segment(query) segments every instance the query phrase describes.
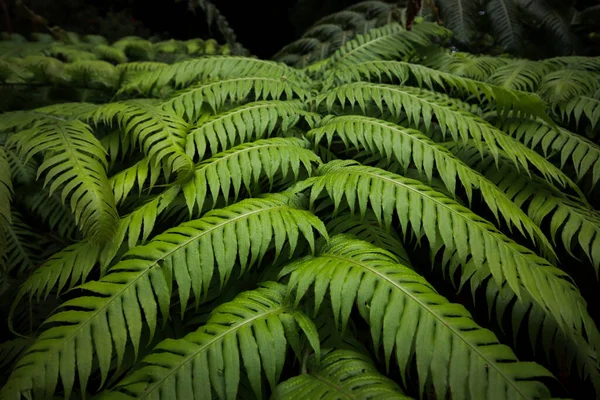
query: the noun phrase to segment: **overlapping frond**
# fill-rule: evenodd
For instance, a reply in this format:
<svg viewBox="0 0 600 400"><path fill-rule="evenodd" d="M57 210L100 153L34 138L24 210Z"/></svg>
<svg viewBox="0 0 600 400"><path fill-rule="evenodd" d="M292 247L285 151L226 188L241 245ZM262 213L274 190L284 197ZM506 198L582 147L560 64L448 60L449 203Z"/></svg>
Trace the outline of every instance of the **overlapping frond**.
<svg viewBox="0 0 600 400"><path fill-rule="evenodd" d="M585 333L596 352L600 349L600 334L586 309L585 301L566 273L554 267L547 261L505 236L488 222L460 204L417 181L376 168L363 166L351 161L333 161L319 168L317 177L311 180L310 195L313 202L323 191L336 205L345 200L351 209L359 209L362 215L368 207L389 227L395 213L406 236L409 226L417 238L426 237L434 253L443 247L456 251L461 262L465 263L472 257L477 267L487 262L492 270L488 273L499 283L507 282L518 298L521 290L525 290L532 299L550 316L555 319L564 332ZM565 311L566 303L569 311Z"/></svg>
<svg viewBox="0 0 600 400"><path fill-rule="evenodd" d="M488 77L486 81L491 84L511 89L531 92L535 92L540 84L543 78L551 70L545 64L528 60L514 60L505 65L499 67Z"/></svg>
<svg viewBox="0 0 600 400"><path fill-rule="evenodd" d="M409 87L360 82L340 85L319 97L318 101L324 102L330 112L336 102L343 107L347 105L354 107L356 103L363 112L368 112L367 103L372 101L382 113L387 111L398 119L404 112L410 123L418 124L423 123L429 130L434 116L443 134L450 133L455 141L466 141L472 138L479 144L480 148L486 147L493 155L500 149L504 150L515 164L526 171L530 170L529 163L537 168L548 180L557 182L561 186L569 186L575 191L580 192L576 184L563 172L537 153L488 123L479 117L458 108L448 96L426 90Z"/></svg>
<svg viewBox="0 0 600 400"><path fill-rule="evenodd" d="M508 50L516 53L520 52L523 44L521 23L519 19L519 9L513 0L490 0L486 6L486 12L490 19L492 29L496 42Z"/></svg>
<svg viewBox="0 0 600 400"><path fill-rule="evenodd" d="M139 74L121 88L122 92L138 91L144 94L149 94L153 91L172 85L178 88L200 81L204 81L208 79L221 79L231 77L259 76L268 77L287 77L298 83L304 82L304 76L302 72L289 67L284 64L247 57L215 56L214 57L200 58L176 63L165 67Z"/></svg>
<svg viewBox="0 0 600 400"><path fill-rule="evenodd" d="M208 147L213 155L238 143L269 136L279 124L283 131L295 125L306 106L299 101L268 100L250 103L240 106L208 118L206 121L199 122L197 126L191 129L186 139L185 150L189 158L202 160Z"/></svg>
<svg viewBox="0 0 600 400"><path fill-rule="evenodd" d="M44 186L48 186L50 195L60 188L62 202L69 205L75 217L75 221L85 235L101 241L107 241L114 232L115 224L118 219L113 195L106 174L107 165L104 150L100 143L94 136L89 126L80 120L47 119L41 124L33 128L21 131L9 138L9 143L16 146L19 153L26 161L38 153L43 153L45 159L38 169L38 177L44 174L45 180Z"/></svg>
<svg viewBox="0 0 600 400"><path fill-rule="evenodd" d="M96 264L99 256L99 246L91 241L87 240L83 240L69 246L53 255L42 263L27 279L21 286L12 306L11 315L23 297L30 301L34 300L38 302L45 300L53 290L57 296L62 293L64 289L70 289L76 285L84 282ZM10 324L13 318L9 318Z"/></svg>
<svg viewBox="0 0 600 400"><path fill-rule="evenodd" d="M339 235L331 238L330 243L319 249L317 256L301 259L286 266L286 272L290 273L288 288L297 301L306 295L309 288L314 286L314 294L317 307L328 291L335 318L344 326L355 303L363 317L369 324L373 342L376 347L383 345L387 365L393 354L405 379L412 356L416 357L420 391L423 393L426 382L432 381L437 398L445 398L450 391L455 398L487 398L492 394L499 399L532 398L549 396L548 388L534 379L552 376L546 369L533 363L519 362L510 348L501 344L492 332L478 326L463 305L450 303L436 292L431 285L411 269L396 263L383 250L365 242Z"/></svg>
<svg viewBox="0 0 600 400"><path fill-rule="evenodd" d="M33 193L28 192L24 199L21 199L22 203L30 214L35 216L36 220L43 222L51 231L56 233L67 241L79 239L79 232L73 215L65 204L61 200L61 196L56 192L51 195L49 195L47 190L41 190Z"/></svg>
<svg viewBox="0 0 600 400"><path fill-rule="evenodd" d="M331 74L337 82L346 83L365 79L370 81L374 80L380 82L384 79L397 79L401 85L406 84L409 80L415 82L418 86L433 90L439 89L447 91L448 89L464 97L475 96L479 98L485 98L489 104L503 114L513 111L521 114L538 116L547 118L545 111L545 105L538 96L532 93L510 89L463 77L450 73L441 71L421 65L408 62L377 60L353 64L349 66L333 70Z"/></svg>
<svg viewBox="0 0 600 400"><path fill-rule="evenodd" d="M343 349L329 351L319 360L313 356L309 357L306 365L307 373L289 379L279 384L272 399L309 399L334 400L342 398L357 398L410 400L395 382L379 373L368 356L356 351Z"/></svg>
<svg viewBox="0 0 600 400"><path fill-rule="evenodd" d="M5 152L3 147L0 147L0 230L3 229L3 226L11 223L11 212L10 207L13 188L11 176L11 167L6 153ZM0 253L2 253L1 249Z"/></svg>
<svg viewBox="0 0 600 400"><path fill-rule="evenodd" d="M206 293L216 271L222 284L228 280L237 261L243 271L260 261L273 242L276 255L280 254L284 245L289 246L292 254L301 234L314 247L314 229L327 236L323 223L309 212L296 207L294 198L280 194L258 199L247 199L225 208L207 213L203 218L184 223L156 237L146 245L133 248L100 281L89 281L78 287L88 294L63 303L58 312L46 321L46 328L16 365L0 395L11 398L28 391L36 397L48 397L55 391L59 378L66 397L72 392L76 373L81 389L85 392L93 363L97 363L104 383L108 374L113 354L117 356L117 366L122 363L125 347L130 344L138 354L142 327L148 327L152 338L158 319L158 308L164 317L168 316L172 279L176 282L181 304L184 310L191 291L197 299Z"/></svg>
<svg viewBox="0 0 600 400"><path fill-rule="evenodd" d="M526 145L532 148L540 147L544 154L547 156L551 153L556 153L560 154L560 159L561 169L568 162L574 167L575 173L578 180L591 172L592 178L592 184L595 185L600 177L600 146L582 136L572 132L564 128L556 126L551 126L544 121L538 120L518 119L514 120L505 120L502 125L504 131L514 136Z"/></svg>
<svg viewBox="0 0 600 400"><path fill-rule="evenodd" d="M422 63L436 69L469 78L484 81L499 68L510 63L510 59L506 58L486 56L479 56L463 52L451 52L440 49L427 57Z"/></svg>
<svg viewBox="0 0 600 400"><path fill-rule="evenodd" d="M0 249L0 256L8 271L14 270L23 273L27 273L35 269L40 262L40 256L42 253L42 247L43 243L42 236L33 230L23 219L21 214L15 210L11 210L10 223L4 222L0 227L5 235L4 237L5 241Z"/></svg>
<svg viewBox="0 0 600 400"><path fill-rule="evenodd" d="M579 69L573 68L566 68L551 72L545 75L540 83L537 91L543 99L544 99L552 106L563 104L575 97L588 95L592 95L600 86L599 80L600 74Z"/></svg>
<svg viewBox="0 0 600 400"><path fill-rule="evenodd" d="M190 214L196 208L201 213L209 195L213 198L213 208L221 193L226 201L232 193L234 200L238 198L240 191L243 186L248 192L253 193L253 187L261 176L265 176L272 187L276 173L280 173L285 179L290 172L296 182L302 169L310 176L314 165L321 160L314 152L307 150L310 144L306 139L293 138L270 138L242 144L217 154L213 157L202 162L196 167L193 178L184 184L182 188Z"/></svg>
<svg viewBox="0 0 600 400"><path fill-rule="evenodd" d="M114 194L116 203L120 205L126 199L137 186L139 196L143 189L151 191L162 173L162 166L158 166L144 158L133 165L120 171L109 178L110 185Z"/></svg>
<svg viewBox="0 0 600 400"><path fill-rule="evenodd" d="M196 121L201 113L203 105L208 104L215 114L228 102L237 103L249 100L255 101L272 99L277 101L283 96L288 99L296 97L302 100L309 96L307 90L284 77L247 76L249 77L235 77L209 82L204 82L186 89L174 96L162 106L181 117L185 117L189 121Z"/></svg>
<svg viewBox="0 0 600 400"><path fill-rule="evenodd" d="M122 102L110 103L101 107L95 112L93 117L96 124L100 121L110 125L115 117L120 127L126 135L130 136L133 143L137 143L151 163L158 164L163 162L168 172L176 172L179 178L184 178L190 174L193 168L193 162L186 154L184 149L188 128L187 123L180 117L162 110L154 100L140 99Z"/></svg>
<svg viewBox="0 0 600 400"><path fill-rule="evenodd" d="M573 244L579 245L595 268L597 275L600 264L600 215L587 204L572 198L553 187L538 177L524 177L507 162L503 161L497 166L492 156L482 157L473 146L463 146L447 142L446 147L472 167L480 171L518 205L527 210L528 215L540 226L549 217L551 238L555 241L558 233L566 249L570 252Z"/></svg>
<svg viewBox="0 0 600 400"><path fill-rule="evenodd" d="M285 361L288 343L298 346L300 337L299 331L303 332L317 353L319 349L317 331L312 321L300 311L295 309L285 301L285 286L272 282L265 282L257 289L241 293L234 299L215 308L205 325L181 339L164 341L157 345L151 354L143 359L140 367L116 385L114 390L132 398L141 396L159 399L169 399L175 397L190 399L203 398L212 398L211 391L220 399L237 399L240 374L246 374L257 399L263 397L261 378L264 374L272 389L278 383Z"/></svg>
<svg viewBox="0 0 600 400"><path fill-rule="evenodd" d="M600 98L596 98L588 96L578 96L573 98L563 105L559 105L562 117L568 121L573 117L579 127L581 116L585 116L589 122L593 131L600 122Z"/></svg>
<svg viewBox="0 0 600 400"><path fill-rule="evenodd" d="M437 0L437 5L439 5L444 23L453 33L454 38L461 43L468 44L472 41L477 30L475 17L477 13L478 2L471 0Z"/></svg>
<svg viewBox="0 0 600 400"><path fill-rule="evenodd" d="M337 51L326 61L330 68L335 68L360 62L381 59L389 59L407 55L414 51L416 45L425 45L431 43L431 37L447 37L450 32L436 24L424 22L414 25L412 30L406 31L399 23L392 23L379 28L372 29L367 33L363 35L359 35Z"/></svg>
<svg viewBox="0 0 600 400"><path fill-rule="evenodd" d="M485 202L497 218L501 215L510 227L515 227L523 234L527 233L534 242L538 241L545 254L552 255L554 252L550 243L537 225L495 185L480 174L470 168L446 149L418 131L373 118L358 116L340 116L330 120L323 126L308 132L307 136L319 144L326 137L328 146L331 146L334 136L342 140L346 148L356 148L387 159L394 158L405 169L413 165L431 181L434 171L439 175L452 195L456 195L456 183L460 182L471 201L473 188L479 190Z"/></svg>

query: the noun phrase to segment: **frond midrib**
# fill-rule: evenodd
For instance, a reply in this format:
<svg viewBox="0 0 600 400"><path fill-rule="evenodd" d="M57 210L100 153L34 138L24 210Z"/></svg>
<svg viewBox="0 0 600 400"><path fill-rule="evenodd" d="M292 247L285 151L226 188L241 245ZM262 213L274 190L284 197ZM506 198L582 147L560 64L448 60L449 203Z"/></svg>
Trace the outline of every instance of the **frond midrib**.
<svg viewBox="0 0 600 400"><path fill-rule="evenodd" d="M502 372L497 366L495 360L488 358L460 334L460 332L455 329L436 313L425 303L421 301L410 292L405 290L402 286L395 282L386 275L381 273L375 268L366 263L362 263L355 259L348 257L343 257L329 253L325 253L318 256L321 257L336 259L348 263L354 264L369 271L381 279L405 294L407 296L417 303L439 322L442 325L454 333L455 337L459 337L463 343L479 356L481 359L485 360L487 365L493 367L507 382L511 382L511 385L517 393L520 393L525 400L527 397L519 388L516 384L514 384L512 379Z"/></svg>
<svg viewBox="0 0 600 400"><path fill-rule="evenodd" d="M252 323L256 320L266 317L270 315L279 314L285 312L289 307L280 304L278 309L270 309L265 312L247 319L216 336L206 343L202 345L197 345L201 348L188 355L174 368L170 368L169 372L151 385L140 398L146 398L152 394L154 390L160 389L161 383L165 381L182 368L192 359L203 352L208 350L212 345L220 340L224 337ZM184 336L182 339L186 340Z"/></svg>

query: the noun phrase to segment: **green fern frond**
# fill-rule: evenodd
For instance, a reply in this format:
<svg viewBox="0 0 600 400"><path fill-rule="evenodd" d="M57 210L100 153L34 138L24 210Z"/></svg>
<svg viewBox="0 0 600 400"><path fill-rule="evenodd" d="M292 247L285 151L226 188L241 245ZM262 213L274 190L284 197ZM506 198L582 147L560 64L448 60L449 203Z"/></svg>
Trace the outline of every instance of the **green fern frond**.
<svg viewBox="0 0 600 400"><path fill-rule="evenodd" d="M141 367L117 384L114 390L131 397L146 396L159 399L175 396L189 399L203 397L210 398L209 392L213 391L219 399L237 399L240 374L246 374L257 398L263 398L261 379L264 373L272 389L278 383L285 361L288 342L296 344L300 337L298 330L303 332L317 353L319 344L315 326L304 314L287 304L285 300L285 286L268 281L257 289L241 293L234 299L216 308L204 326L181 339L163 341L142 362Z"/></svg>
<svg viewBox="0 0 600 400"><path fill-rule="evenodd" d="M506 58L486 56L478 56L463 52L451 52L444 50L438 50L423 60L423 63L431 68L469 78L481 81L484 81L499 68L510 63L510 59Z"/></svg>
<svg viewBox="0 0 600 400"><path fill-rule="evenodd" d="M521 91L509 90L503 87L489 84L472 79L462 77L449 73L440 71L421 65L398 61L382 61L376 60L355 64L331 71L337 82L346 83L365 79L370 81L374 79L381 82L384 77L398 79L400 85L404 85L410 80L414 80L419 87L425 87L431 90L441 89L445 91L452 90L464 97L475 96L479 98L484 97L492 107L497 109L500 113L505 114L512 110L519 113L547 118L545 111L545 105L537 95Z"/></svg>
<svg viewBox="0 0 600 400"><path fill-rule="evenodd" d="M549 218L550 228L550 236L554 241L560 231L560 238L568 252L572 255L571 249L574 243L582 249L595 268L597 276L600 265L600 215L587 204L575 200L548 184L543 179L535 177L531 178L523 176L509 164L503 161L498 167L491 155L483 158L473 146L459 146L450 142L447 147L472 167L482 172L485 176L502 190L514 202L521 207L527 206L527 214L539 225L543 224L545 220Z"/></svg>
<svg viewBox="0 0 600 400"><path fill-rule="evenodd" d="M475 17L478 11L478 2L471 0L437 0L436 2L440 9L442 18L446 27L453 32L453 37L459 42L463 44L469 44L473 41L474 36L477 31Z"/></svg>
<svg viewBox="0 0 600 400"><path fill-rule="evenodd" d="M162 168L151 163L145 158L133 165L117 173L109 178L110 185L114 194L116 203L120 204L124 202L130 194L134 187L138 188L138 195L141 195L142 190L146 190L151 191L158 180L162 172Z"/></svg>
<svg viewBox="0 0 600 400"><path fill-rule="evenodd" d="M30 214L43 223L53 232L57 232L60 237L69 241L78 239L78 232L74 217L62 201L60 195L56 192L49 196L48 190L40 190L36 192L27 192L27 195L23 197L22 203Z"/></svg>
<svg viewBox="0 0 600 400"><path fill-rule="evenodd" d="M486 6L486 11L489 18L496 42L509 51L520 52L523 46L522 29L521 23L519 19L519 11L517 6L513 0L490 0Z"/></svg>
<svg viewBox="0 0 600 400"><path fill-rule="evenodd" d="M546 74L550 72L550 68L543 63L526 60L514 60L505 65L498 67L486 80L488 83L510 89L531 92L535 92Z"/></svg>
<svg viewBox="0 0 600 400"><path fill-rule="evenodd" d="M356 351L348 350L334 350L327 353L319 360L313 356L309 357L306 365L307 373L289 379L279 384L273 395L273 399L307 399L336 400L341 398L390 399L405 400L409 399L395 382L385 376L380 374L369 357Z"/></svg>
<svg viewBox="0 0 600 400"><path fill-rule="evenodd" d="M93 53L100 59L113 62L117 64L126 63L128 59L125 53L122 49L117 48L104 44L98 44L92 48Z"/></svg>
<svg viewBox="0 0 600 400"><path fill-rule="evenodd" d="M600 99L588 96L580 96L573 98L563 105L559 105L563 119L567 119L568 122L572 116L574 118L578 127L583 114L589 121L593 131L600 122Z"/></svg>
<svg viewBox="0 0 600 400"><path fill-rule="evenodd" d="M32 342L30 339L22 338L15 338L17 339L8 340L0 343L0 370L4 375L4 373L8 374L11 367L21 354Z"/></svg>
<svg viewBox="0 0 600 400"><path fill-rule="evenodd" d="M23 216L17 210L12 210L10 217L9 216L10 224L4 222L0 227L4 232L6 241L3 245L0 254L8 271L13 271L16 275L25 274L35 269L41 261L39 256L43 253L42 249L43 241L43 237L23 220Z"/></svg>
<svg viewBox="0 0 600 400"><path fill-rule="evenodd" d="M539 95L549 103L553 107L567 102L575 97L591 95L600 87L599 80L600 74L573 68L569 69L567 68L548 73L544 76L537 91Z"/></svg>
<svg viewBox="0 0 600 400"><path fill-rule="evenodd" d="M3 225L11 223L11 211L10 207L13 190L13 187L11 175L12 171L9 159L2 146L0 149L0 230L3 229Z"/></svg>
<svg viewBox="0 0 600 400"><path fill-rule="evenodd" d="M412 30L406 31L399 23L392 23L379 28L371 29L366 35L359 35L337 51L328 59L327 63L330 68L336 68L357 63L362 62L380 59L389 59L407 55L411 53L415 50L415 46L419 45L423 46L431 43L431 37L447 37L450 32L436 24L424 22L414 25Z"/></svg>
<svg viewBox="0 0 600 400"><path fill-rule="evenodd" d="M85 121L100 107L98 104L82 102L71 102L67 103L53 104L35 109L34 112L39 113L47 114L60 117L68 117Z"/></svg>
<svg viewBox="0 0 600 400"><path fill-rule="evenodd" d="M188 125L182 118L161 109L154 100L142 99L135 99L122 102L110 103L99 108L94 114L93 119L96 124L101 121L108 125L112 125L112 121L116 118L120 128L126 135L130 136L133 143L137 143L151 163L155 166L162 162L168 172L176 172L181 179L188 176L193 168L193 161L184 153L184 148L188 131Z"/></svg>
<svg viewBox="0 0 600 400"><path fill-rule="evenodd" d="M105 61L97 60L93 61L79 61L71 64L67 64L64 69L64 77L70 82L75 85L79 85L83 87L115 90L119 87L120 73L113 65Z"/></svg>
<svg viewBox="0 0 600 400"><path fill-rule="evenodd" d="M502 125L504 131L516 137L517 139L533 149L539 146L547 158L550 153L556 153L560 154L560 163L562 169L568 160L573 165L578 181L591 172L592 176L592 184L595 185L600 177L600 146L582 136L576 134L564 128L558 126L554 127L538 119L536 120L506 120Z"/></svg>
<svg viewBox="0 0 600 400"><path fill-rule="evenodd" d="M26 162L11 148L0 148L0 156L3 151L9 166L4 165L0 167L0 171L10 172L10 179L14 184L25 185L33 183L36 179L38 164L32 159Z"/></svg>
<svg viewBox="0 0 600 400"><path fill-rule="evenodd" d="M358 239L368 242L389 252L397 257L396 262L407 266L411 265L409 256L404 247L401 239L394 230L385 228L377 218L373 212L367 210L366 214L362 216L349 212L337 215L327 223L327 231L331 236L344 233L345 234L354 236Z"/></svg>
<svg viewBox="0 0 600 400"><path fill-rule="evenodd" d="M238 143L269 136L279 124L284 131L296 124L300 115L304 113L305 105L299 101L268 100L245 104L211 117L192 128L186 138L185 151L190 158L203 160L208 145L212 154L225 150Z"/></svg>
<svg viewBox="0 0 600 400"><path fill-rule="evenodd" d="M600 72L600 57L566 56L556 57L540 60L540 64L546 65L553 70L569 68L581 69L591 71Z"/></svg>
<svg viewBox="0 0 600 400"><path fill-rule="evenodd" d="M38 169L38 176L45 175L44 186L49 186L49 194L62 187L61 199L66 205L67 197L76 222L85 235L104 242L114 233L115 224L118 219L114 198L106 174L106 162L104 150L87 124L76 120L65 120L53 118L34 128L22 131L10 137L9 142L15 145L19 153L26 161L38 153L44 153L44 160Z"/></svg>
<svg viewBox="0 0 600 400"><path fill-rule="evenodd" d="M285 178L290 171L297 182L301 167L310 175L314 164L321 161L312 151L308 150L309 142L298 138L271 138L242 144L217 154L213 157L202 162L196 167L193 178L182 187L190 215L195 207L201 212L209 194L213 198L213 208L221 192L227 201L233 189L233 198L237 199L243 185L249 192L253 192L252 187L258 180L261 175L265 176L272 187L274 182L275 174L280 172Z"/></svg>
<svg viewBox="0 0 600 400"><path fill-rule="evenodd" d="M450 391L455 398L486 398L492 391L499 399L532 398L549 396L549 390L534 378L553 376L545 369L533 363L519 362L510 348L501 344L492 332L479 327L462 305L450 303L436 292L431 285L411 269L395 263L380 249L366 242L351 239L341 234L331 238L329 245L323 246L316 257L306 257L287 266L285 272L291 272L287 289L295 295L296 302L306 295L308 288L314 285L315 299L318 308L328 288L334 314L343 327L355 302L362 316L368 322L375 347L383 346L387 366L393 353L405 379L411 357L416 356L420 392L423 393L426 382L432 382L437 398L445 398Z"/></svg>
<svg viewBox="0 0 600 400"><path fill-rule="evenodd" d="M198 299L207 291L216 270L222 286L229 278L237 262L243 271L260 261L273 242L277 258L285 245L289 246L291 255L296 248L300 234L314 247L314 229L327 237L323 223L310 212L297 208L293 198L282 195L272 195L261 199L248 199L224 208L207 213L201 219L187 222L156 237L146 245L133 248L99 281L89 281L78 287L89 294L64 302L59 311L46 321L47 327L19 361L0 394L11 398L28 391L36 397L49 397L55 392L59 377L66 397L71 393L77 369L82 392L85 392L93 362L97 362L102 378L101 387L106 380L113 354L117 355L117 366L122 363L125 348L129 342L138 354L142 327L147 326L152 338L157 322L159 308L164 318L168 316L172 280L176 281L181 305L184 311L191 291Z"/></svg>
<svg viewBox="0 0 600 400"><path fill-rule="evenodd" d="M332 119L324 126L307 132L308 137L319 143L326 137L329 148L335 136L342 140L346 148L354 147L388 159L393 158L406 170L412 164L431 181L434 171L438 173L452 195L456 195L456 182L460 182L471 202L473 188L480 191L485 202L498 220L500 214L505 220L509 227L515 227L525 236L525 231L534 242L538 241L545 254L554 257L554 252L550 243L537 225L495 185L480 174L470 168L445 148L437 144L418 131L373 118L358 116L340 116Z"/></svg>
<svg viewBox="0 0 600 400"><path fill-rule="evenodd" d="M364 166L348 161L334 161L319 168L317 177L311 180L311 201L315 201L323 190L338 206L344 198L352 210L358 207L362 215L368 207L382 220L385 226L390 226L395 210L403 232L407 234L409 225L417 238L426 237L434 254L443 247L457 251L461 262L465 264L470 256L478 267L487 261L491 268L490 275L499 283L508 282L518 299L521 290L525 290L532 299L542 307L548 315L553 317L564 332L582 333L583 329L595 351L600 350L600 334L586 309L586 302L571 281L566 273L558 269L526 248L514 242L500 232L488 222L461 205L417 181L376 168Z"/></svg>
<svg viewBox="0 0 600 400"><path fill-rule="evenodd" d="M577 185L563 172L537 153L478 117L458 108L448 96L433 92L409 87L359 82L341 85L318 98L317 103L325 102L326 107L330 113L335 103L339 104L343 107L347 105L354 107L356 103L364 113L368 112L367 102L373 102L382 113L387 111L397 119L401 117L402 112L406 113L409 123L418 124L423 123L428 131L434 116L444 136L449 131L455 141L466 141L472 138L479 144L480 148L487 147L493 155L500 149L504 150L510 157L514 164L528 172L530 164L537 168L549 181L554 181L564 187L568 185L583 197Z"/></svg>
<svg viewBox="0 0 600 400"><path fill-rule="evenodd" d="M216 114L226 103L238 103L250 99L254 101L274 99L279 100L284 94L288 100L296 97L303 100L308 96L308 91L282 77L238 77L198 84L177 94L164 104L164 108L181 117L185 117L189 121L196 121L202 111L202 106L207 103Z"/></svg>
<svg viewBox="0 0 600 400"><path fill-rule="evenodd" d="M97 263L100 250L99 246L88 240L84 240L77 243L73 244L54 254L40 265L27 279L21 286L12 305L11 312L9 318L9 324L12 323L12 314L23 298L27 297L29 301L34 300L38 302L46 300L52 291L56 296L60 295L65 289L68 290L72 288L76 285L86 281L89 274Z"/></svg>
<svg viewBox="0 0 600 400"><path fill-rule="evenodd" d="M215 56L179 62L157 70L139 74L121 88L121 92L127 92L138 91L146 95L155 90L159 90L164 87L172 85L177 88L181 88L198 81L205 81L209 79L220 79L232 77L260 76L267 77L287 78L299 84L307 80L306 75L300 71L291 68L279 63L244 57L222 56Z"/></svg>

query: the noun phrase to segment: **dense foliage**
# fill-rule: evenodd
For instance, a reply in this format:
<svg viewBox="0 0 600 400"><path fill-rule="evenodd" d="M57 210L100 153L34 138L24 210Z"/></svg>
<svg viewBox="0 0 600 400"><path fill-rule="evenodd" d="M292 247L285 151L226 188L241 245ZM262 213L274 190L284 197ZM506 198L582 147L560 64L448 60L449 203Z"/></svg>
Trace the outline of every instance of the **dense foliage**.
<svg viewBox="0 0 600 400"><path fill-rule="evenodd" d="M522 399L570 396L589 398L600 395L600 335L590 302L597 291L600 262L600 216L593 200L600 174L600 147L595 143L600 127L600 58L568 57L532 61L449 52L437 45L446 41L450 32L433 23L417 21L410 32L394 22L355 37L326 59L301 69L245 56L219 55L164 61L130 61L129 47L107 46L128 58L106 62L94 46L75 51L95 55L93 60L70 59L61 52L3 60L0 77L7 88L39 86L44 106L12 103L0 117L0 221L2 228L1 306L11 332L0 345L1 399L100 396L104 398L339 398Z"/></svg>

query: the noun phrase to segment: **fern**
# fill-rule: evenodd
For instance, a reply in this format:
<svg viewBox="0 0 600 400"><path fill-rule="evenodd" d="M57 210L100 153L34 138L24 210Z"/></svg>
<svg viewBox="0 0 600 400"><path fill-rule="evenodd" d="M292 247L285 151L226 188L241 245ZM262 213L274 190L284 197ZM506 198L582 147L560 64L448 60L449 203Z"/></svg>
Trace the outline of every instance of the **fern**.
<svg viewBox="0 0 600 400"><path fill-rule="evenodd" d="M261 377L263 371L272 388L278 382L285 360L287 341L294 347L299 348L298 328L304 333L315 351L319 353L317 332L312 322L302 313L285 303L285 286L274 283L264 283L262 287L255 290L242 293L233 300L214 309L205 325L196 331L179 340L168 340L161 343L142 362L142 367L117 384L116 390L132 397L151 396L155 393L171 393L186 397L193 398L198 391L197 382L205 382L203 390L214 391L220 399L236 399L242 366L247 370L251 386L257 398L262 398ZM151 370L152 381L147 380Z"/></svg>
<svg viewBox="0 0 600 400"><path fill-rule="evenodd" d="M295 292L296 302L305 295L308 288L314 285L317 308L328 288L334 314L343 326L347 322L351 305L356 302L362 317L369 322L375 347L383 345L387 364L395 351L395 358L403 371L411 356L416 355L421 393L428 378L432 381L438 398L443 398L452 386L453 396L460 398L481 398L491 391L501 398L527 398L547 396L547 389L540 383L529 382L525 384L520 380L551 376L544 368L528 363L519 363L510 349L500 344L492 333L477 326L463 306L450 303L442 297L422 278L407 267L394 263L384 251L364 242L350 239L342 235L333 237L330 244L321 248L316 257L298 261L287 266L285 272L291 273L288 287ZM478 379L477 387L470 382ZM442 347L447 351L433 351ZM407 337L415 338L411 340L402 340Z"/></svg>
<svg viewBox="0 0 600 400"><path fill-rule="evenodd" d="M408 399L394 381L380 374L367 356L358 352L349 350L333 350L324 355L320 361L312 355L307 362L308 373L291 378L279 384L273 397L277 399L296 398L307 398L336 399L342 396L360 398L367 397L371 398Z"/></svg>
<svg viewBox="0 0 600 400"><path fill-rule="evenodd" d="M109 186L105 171L106 166L103 149L92 133L88 125L76 120L49 119L40 125L20 132L10 137L9 144L15 146L26 162L33 156L39 153L44 153L44 162L38 167L38 177L45 173L45 185L49 185L49 193L51 194L62 186L61 198L64 203L68 197L76 222L84 233L100 241L107 241L114 232L114 223L118 217L115 209L114 198Z"/></svg>

